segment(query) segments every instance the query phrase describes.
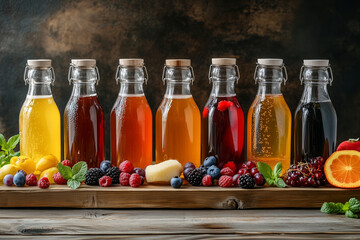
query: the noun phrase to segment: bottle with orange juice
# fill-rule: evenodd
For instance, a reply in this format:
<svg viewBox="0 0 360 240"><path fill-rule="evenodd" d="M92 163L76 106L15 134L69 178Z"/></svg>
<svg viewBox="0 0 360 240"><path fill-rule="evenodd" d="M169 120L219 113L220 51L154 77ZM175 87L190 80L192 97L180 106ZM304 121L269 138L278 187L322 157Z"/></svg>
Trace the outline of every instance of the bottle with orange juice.
<svg viewBox="0 0 360 240"><path fill-rule="evenodd" d="M287 73L282 59L258 59L254 77L259 86L256 97L251 106L248 113L247 132L247 161L264 162L268 164L273 168L280 161L283 167L283 173L290 167L291 155L291 113L289 108L285 101L281 91L281 84L287 82Z"/></svg>
<svg viewBox="0 0 360 240"><path fill-rule="evenodd" d="M190 85L195 79L190 59L167 59L164 67L163 76L163 81L167 85L165 95L156 113L156 164L171 159L176 159L184 166L186 162L192 162L199 168L201 157L201 119L199 109L194 100L190 91Z"/></svg>
<svg viewBox="0 0 360 240"><path fill-rule="evenodd" d="M26 99L21 109L19 117L20 147L20 152L22 156L27 156L33 159L35 163L40 160L43 156L51 154L56 157L59 162L61 158L61 131L60 114L51 92L51 85L54 83L55 77L54 71L51 65L51 60L47 59L40 59L36 60L28 60L27 63L24 76L25 84L29 84L29 87Z"/></svg>
<svg viewBox="0 0 360 240"><path fill-rule="evenodd" d="M120 59L116 77L117 83L120 82L120 91L111 113L111 158L112 164L118 166L122 161L129 160L135 167L139 167L143 169L147 166L152 164L152 113L149 105L145 97L143 89L143 82L147 83L148 76L143 59Z"/></svg>

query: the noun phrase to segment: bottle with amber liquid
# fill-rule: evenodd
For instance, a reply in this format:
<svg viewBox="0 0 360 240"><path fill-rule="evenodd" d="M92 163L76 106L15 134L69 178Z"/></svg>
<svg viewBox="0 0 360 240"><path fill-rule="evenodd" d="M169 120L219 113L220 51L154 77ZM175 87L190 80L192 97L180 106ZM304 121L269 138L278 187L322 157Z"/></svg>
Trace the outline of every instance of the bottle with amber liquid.
<svg viewBox="0 0 360 240"><path fill-rule="evenodd" d="M146 68L143 59L119 59L119 64L116 76L116 82L120 84L120 91L111 112L111 160L114 166L118 166L122 161L129 160L135 167L139 167L143 169L147 166L152 164L152 113L149 105L145 97L142 84L146 84L148 79Z"/></svg>
<svg viewBox="0 0 360 240"><path fill-rule="evenodd" d="M70 84L73 84L73 88L71 96L66 106L64 113L64 156L74 164L80 161L84 161L87 162L89 168L97 168L104 159L104 117L103 110L98 99L96 89L96 85L100 79L98 69L96 66L96 60L92 59L72 59L70 66L68 78Z"/></svg>
<svg viewBox="0 0 360 240"><path fill-rule="evenodd" d="M192 162L199 168L201 157L201 119L199 109L194 100L190 91L190 86L194 79L194 73L189 59L167 59L164 67L163 76L163 81L167 85L165 95L156 113L156 162L159 163L166 160L172 159L176 159L184 166L186 162Z"/></svg>
<svg viewBox="0 0 360 240"><path fill-rule="evenodd" d="M287 82L287 73L282 59L258 59L254 76L255 82L259 84L257 95L248 112L247 133L247 161L264 162L268 164L273 168L280 161L283 167L283 173L290 167L291 155L291 113L289 108L285 101L281 91L281 84Z"/></svg>

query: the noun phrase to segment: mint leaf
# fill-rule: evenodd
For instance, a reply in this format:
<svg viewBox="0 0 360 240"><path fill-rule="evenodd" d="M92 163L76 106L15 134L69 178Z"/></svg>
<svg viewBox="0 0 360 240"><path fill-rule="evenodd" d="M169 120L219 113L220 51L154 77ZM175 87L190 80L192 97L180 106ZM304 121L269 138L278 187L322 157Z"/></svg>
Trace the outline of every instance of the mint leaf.
<svg viewBox="0 0 360 240"><path fill-rule="evenodd" d="M273 175L276 179L277 178L280 176L282 169L282 163L280 162L278 162L275 166L273 170Z"/></svg>
<svg viewBox="0 0 360 240"><path fill-rule="evenodd" d="M2 149L5 143L7 144L4 136L2 135L4 134L0 134L0 145Z"/></svg>
<svg viewBox="0 0 360 240"><path fill-rule="evenodd" d="M267 184L271 186L272 185L274 184L274 180L270 178L265 178Z"/></svg>
<svg viewBox="0 0 360 240"><path fill-rule="evenodd" d="M79 181L72 179L71 179L67 181L67 185L72 189L78 189L76 188L80 187L81 183Z"/></svg>
<svg viewBox="0 0 360 240"><path fill-rule="evenodd" d="M349 210L345 212L345 216L349 218L358 218L358 215L355 214L351 211Z"/></svg>
<svg viewBox="0 0 360 240"><path fill-rule="evenodd" d="M286 186L286 185L282 178L277 178L274 182L275 185L280 188L285 188Z"/></svg>
<svg viewBox="0 0 360 240"><path fill-rule="evenodd" d="M332 203L334 202L330 203L333 204L335 209L336 209L336 212L334 213L344 213L346 212L342 209L344 208L344 204L340 203L341 202L337 203Z"/></svg>
<svg viewBox="0 0 360 240"><path fill-rule="evenodd" d="M353 212L353 213L357 213L360 212L360 202L359 200L355 198L351 198L349 201L350 205L349 210Z"/></svg>
<svg viewBox="0 0 360 240"><path fill-rule="evenodd" d="M8 148L9 151L13 150L16 147L20 140L20 135L18 134L16 135L15 135L9 138L7 142Z"/></svg>
<svg viewBox="0 0 360 240"><path fill-rule="evenodd" d="M259 172L263 175L266 180L268 178L273 179L273 173L271 168L267 163L259 162L257 164ZM273 185L271 184L267 183L270 185Z"/></svg>
<svg viewBox="0 0 360 240"><path fill-rule="evenodd" d="M72 173L73 179L76 175L78 179L79 176L80 177L84 177L86 174L87 170L88 166L87 168L87 163L83 161L81 161L77 163L73 166L72 171Z"/></svg>
<svg viewBox="0 0 360 240"><path fill-rule="evenodd" d="M342 210L344 212L348 211L350 207L350 203L348 202L347 202L343 205Z"/></svg>
<svg viewBox="0 0 360 240"><path fill-rule="evenodd" d="M80 182L85 181L86 178L85 175L80 175L76 174L76 175L72 177L72 179Z"/></svg>
<svg viewBox="0 0 360 240"><path fill-rule="evenodd" d="M70 167L69 166L65 166L61 163L58 163L57 167L61 175L64 179L69 180L71 179L73 175L72 176L72 171Z"/></svg>
<svg viewBox="0 0 360 240"><path fill-rule="evenodd" d="M331 214L334 213L334 207L329 204L328 202L324 202L320 210L322 212L327 214Z"/></svg>

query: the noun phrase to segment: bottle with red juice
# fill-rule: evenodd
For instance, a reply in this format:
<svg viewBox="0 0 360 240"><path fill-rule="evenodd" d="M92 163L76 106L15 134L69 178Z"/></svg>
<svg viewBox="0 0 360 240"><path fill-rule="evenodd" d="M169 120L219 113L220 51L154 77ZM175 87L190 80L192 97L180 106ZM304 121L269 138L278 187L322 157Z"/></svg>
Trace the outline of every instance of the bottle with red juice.
<svg viewBox="0 0 360 240"><path fill-rule="evenodd" d="M96 86L100 78L98 70L96 66L96 60L92 59L72 59L71 62L69 72L69 83L74 85L71 96L66 106L64 113L64 158L69 160L74 164L80 161L84 161L88 164L88 168L92 168L99 167L102 160L104 160L104 117L103 110L97 97Z"/></svg>
<svg viewBox="0 0 360 240"><path fill-rule="evenodd" d="M239 69L237 67L235 58L213 58L209 71L209 81L212 82L212 88L210 96L204 108L202 115L202 160L209 156L215 156L217 159L217 164L219 168L222 168L226 163L231 161L235 163L236 167L239 168L244 161L244 115L240 104L237 99L235 91L235 82L237 82L240 77Z"/></svg>

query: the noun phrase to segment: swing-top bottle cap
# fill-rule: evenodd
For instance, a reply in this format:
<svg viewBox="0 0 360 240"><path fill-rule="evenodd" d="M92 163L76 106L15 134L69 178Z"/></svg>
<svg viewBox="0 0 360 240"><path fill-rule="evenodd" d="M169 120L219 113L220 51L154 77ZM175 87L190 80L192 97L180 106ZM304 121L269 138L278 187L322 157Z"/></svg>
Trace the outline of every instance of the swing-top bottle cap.
<svg viewBox="0 0 360 240"><path fill-rule="evenodd" d="M181 67L190 67L191 65L191 60L189 59L166 59L166 63L165 61L166 66Z"/></svg>
<svg viewBox="0 0 360 240"><path fill-rule="evenodd" d="M212 58L212 64L217 65L221 65L225 66L232 65L236 65L236 58Z"/></svg>
<svg viewBox="0 0 360 240"><path fill-rule="evenodd" d="M74 65L76 67L86 67L91 68L96 67L96 60L94 59L72 59L71 61L72 65Z"/></svg>
<svg viewBox="0 0 360 240"><path fill-rule="evenodd" d="M259 58L257 61L257 63L261 65L276 66L282 66L283 64L283 59L267 58Z"/></svg>
<svg viewBox="0 0 360 240"><path fill-rule="evenodd" d="M50 68L51 66L52 60L50 59L30 59L28 60L27 61L27 65L31 67L40 68Z"/></svg>
<svg viewBox="0 0 360 240"><path fill-rule="evenodd" d="M305 59L307 60L303 60L303 62L304 66L321 67L327 67L329 64L329 60L327 59Z"/></svg>
<svg viewBox="0 0 360 240"><path fill-rule="evenodd" d="M119 64L123 66L127 66L142 67L144 64L144 59L139 59L133 58L135 59L119 59Z"/></svg>

